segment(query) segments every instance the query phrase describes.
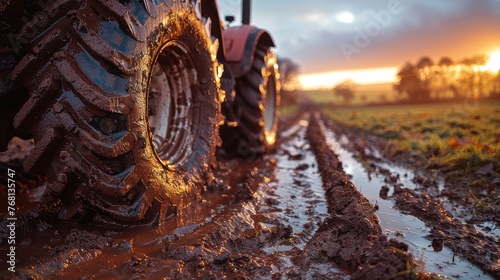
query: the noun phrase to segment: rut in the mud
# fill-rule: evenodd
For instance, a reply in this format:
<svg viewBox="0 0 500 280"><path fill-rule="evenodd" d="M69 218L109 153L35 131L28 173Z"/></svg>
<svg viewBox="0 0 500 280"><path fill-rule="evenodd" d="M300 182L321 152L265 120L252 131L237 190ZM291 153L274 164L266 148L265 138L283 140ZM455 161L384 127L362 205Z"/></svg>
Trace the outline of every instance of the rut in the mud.
<svg viewBox="0 0 500 280"><path fill-rule="evenodd" d="M408 278L423 274L425 270L451 277L463 276L485 278L479 271L463 261L457 264L448 260L435 264L440 258L426 255L422 260L421 250L414 250L441 238L445 247L439 255L447 254L455 260L448 246L455 252L466 256L472 252L465 247L465 252L454 247L464 243L477 244L476 249L484 253L474 255L477 260L471 260L489 271L482 263L494 259L496 241L475 234L463 241L450 234L466 234L446 219L435 220L446 213L427 197L396 184L388 200L378 200L378 190L371 191L367 181L359 181L363 171L361 166L350 180L343 168L352 172L357 168L346 151L339 151L346 161L342 161L334 151L338 150L331 142L334 137L329 127L325 127L319 117L308 113L284 122L277 153L255 161L233 159L219 162L215 181L196 199L183 208L179 217L172 216L159 228L139 228L126 231L83 224L54 223L55 217L49 209L35 208L20 218L19 237L19 266L26 269L19 273L26 275L39 275L49 279L77 275L99 278L114 277L122 280L131 276L153 278L160 278L166 275L175 278L212 277L287 278L312 278L316 277L366 279ZM398 207L431 223L433 227L417 238L418 230L410 232L403 229L384 232L388 228L386 205L393 198ZM34 187L28 184L22 189L31 194L18 196L27 202L27 208L37 206L43 185ZM372 174L372 179L391 185L394 173ZM392 218L405 220L395 208ZM416 205L429 205L428 211L421 212ZM425 244L426 232L432 234ZM418 260L416 265L415 259L409 252L414 253ZM2 247L0 259L5 255ZM33 182L43 183L43 178ZM408 238L400 237L406 233ZM350 181L357 182L355 187Z"/></svg>
<svg viewBox="0 0 500 280"><path fill-rule="evenodd" d="M500 243L493 231L485 232L480 232L473 226L457 219L452 211L447 210L451 201L441 199L439 193L445 183L438 178L422 175L400 166L395 166L386 160L375 147L368 145L359 145L358 140L352 132L346 136L345 131L332 122L326 122L327 126L321 125L327 137L327 142L331 148L341 155L344 162L344 166L353 177L353 182L372 203L376 203L380 209L377 213L381 221L382 227L390 235L409 244L411 252L425 263L425 269L434 272L446 277L466 277L470 279L489 279L488 273L494 277L498 277L498 264ZM354 147L351 152L344 149Z"/></svg>
<svg viewBox="0 0 500 280"><path fill-rule="evenodd" d="M382 279L398 275L402 278L410 276L405 263L412 258L405 252L407 246L395 241L387 241L376 221L372 207L348 181L335 154L328 150L316 120L310 122L307 115L291 120L282 133L277 154L252 162L233 160L220 163L217 180L202 193L201 197L183 209L182 216L172 217L163 225L157 228L140 228L127 231L106 229L84 224L54 223L50 211L32 210L24 217L25 232L20 232L19 266L26 268L23 274L42 275L48 279L78 275L97 278L114 277L121 279L132 277L158 278L167 275L173 278L215 277L284 278L344 278L350 276L363 279L376 274ZM35 234L41 238L31 237Z"/></svg>
<svg viewBox="0 0 500 280"><path fill-rule="evenodd" d="M347 174L343 171L342 164L337 155L330 150L326 142L317 117L312 117L308 130L308 138L311 143L320 166L320 170L329 204L330 216L318 231L320 237L318 243L313 239L310 247L317 247L321 255L325 255L336 262L358 269L352 276L353 279L386 279L392 277L409 278L415 276L415 264L413 258L407 251L407 245L393 239L389 240L383 235L375 213L376 207L369 202L355 187L349 180Z"/></svg>

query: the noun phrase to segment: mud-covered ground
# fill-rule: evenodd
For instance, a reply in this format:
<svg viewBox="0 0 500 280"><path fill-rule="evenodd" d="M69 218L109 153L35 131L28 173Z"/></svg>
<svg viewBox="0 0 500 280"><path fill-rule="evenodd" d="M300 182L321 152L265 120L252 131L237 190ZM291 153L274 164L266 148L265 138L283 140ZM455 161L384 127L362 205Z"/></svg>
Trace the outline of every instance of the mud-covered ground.
<svg viewBox="0 0 500 280"><path fill-rule="evenodd" d="M412 252L412 240L399 238L404 232L392 234L384 226L384 218L378 205L365 196L363 189L351 183L357 174L346 173L347 167L329 143L328 133L336 131L336 136L354 137L347 143L355 143L355 134L347 134L337 129L334 124L324 122L316 111L303 111L282 120L277 152L253 161L220 159L218 168L214 171L217 181L203 190L200 197L183 207L177 216L171 216L162 226L125 229L108 228L87 224L59 223L51 210L38 204L44 189L44 176L22 172L22 157L31 147L29 142L13 141L9 153L0 155L2 176L7 174L6 167L16 170L18 186L17 190L18 220L16 234L16 275L6 271L7 245L0 248L0 277L32 279L161 279L165 277L175 279L198 278L219 279L224 277L247 279L428 279L441 274L447 277L464 278L499 278L499 241L492 228L490 236L457 219L433 193L405 187L383 164L384 160L373 161L373 166L387 181L385 188L381 188L380 198L393 202L400 211L419 218L430 230L424 238L428 243L417 245L439 251L444 247L453 250L453 259L446 260L442 271L436 271L420 256ZM470 261L470 274L448 273L454 269L455 258ZM1 224L2 244L6 244L8 233L5 220ZM3 188L1 215L5 216L4 203L7 198ZM356 153L356 145L347 145ZM417 175L413 180L425 180Z"/></svg>
<svg viewBox="0 0 500 280"><path fill-rule="evenodd" d="M448 175L444 167L430 166L422 161L416 156L400 154L388 156L384 155L384 151L387 147L387 141L353 128L340 126L329 120L324 120L328 127L337 137L345 148L350 150L363 166L369 175L376 176L383 175L385 184L380 188L379 198L392 200L396 208L402 212L413 216L424 222L429 231L427 237L431 242L433 250L438 252L445 248L449 248L454 254L467 260L480 268L495 278L500 278L500 222L498 198L498 186L474 183L474 178ZM398 164L398 168L391 168L394 164ZM406 171L397 173L397 169ZM413 176L408 176L407 172L411 172Z"/></svg>

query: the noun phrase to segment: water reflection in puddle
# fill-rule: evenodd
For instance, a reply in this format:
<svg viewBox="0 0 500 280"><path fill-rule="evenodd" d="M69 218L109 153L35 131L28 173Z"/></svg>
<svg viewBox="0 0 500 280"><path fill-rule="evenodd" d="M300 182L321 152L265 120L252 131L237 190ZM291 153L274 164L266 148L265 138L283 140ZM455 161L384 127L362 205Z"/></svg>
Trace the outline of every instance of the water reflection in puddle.
<svg viewBox="0 0 500 280"><path fill-rule="evenodd" d="M309 240L317 229L318 225L327 215L327 208L324 191L322 187L322 181L317 169L316 160L313 153L309 150L310 146L305 139L305 133L308 122L300 122L298 125L297 136L282 145L282 151L277 157L277 161L276 182L271 183L269 187L273 190L273 195L276 199L276 204L273 208L281 209L282 211L269 214L277 216L285 225L292 225L294 236L293 247L301 249Z"/></svg>
<svg viewBox="0 0 500 280"><path fill-rule="evenodd" d="M276 246L262 248L269 255L275 255L278 259L273 266L273 271L282 272L293 266L290 258L303 248L313 236L322 221L328 216L327 205L321 179L315 157L311 150L308 142L305 137L308 121L302 120L287 130L281 133L282 138L290 139L281 144L280 152L276 156L276 169L272 181L267 185L261 186L260 196L267 199L272 198L274 202L272 206L261 204L258 212L271 220L276 219L283 225L291 227L293 231L290 238L281 242ZM313 277L318 277L342 279L349 275L331 264L320 264L322 265L311 266L305 275Z"/></svg>

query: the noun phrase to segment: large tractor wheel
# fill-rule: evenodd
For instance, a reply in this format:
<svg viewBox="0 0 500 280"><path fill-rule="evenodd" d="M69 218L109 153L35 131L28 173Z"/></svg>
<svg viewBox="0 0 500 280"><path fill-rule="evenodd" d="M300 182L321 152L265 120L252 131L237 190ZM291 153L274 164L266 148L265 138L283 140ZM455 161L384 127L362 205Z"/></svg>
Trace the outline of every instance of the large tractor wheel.
<svg viewBox="0 0 500 280"><path fill-rule="evenodd" d="M46 201L61 200L63 207L59 217L72 220L91 219L106 223L155 223L168 215L195 184L205 183L217 141L220 109L216 60L217 44L212 42L210 31L210 20L202 18L200 2L170 1L133 0L129 1L107 0L67 1L60 0L39 12L43 20L35 18L24 27L23 32L38 30L39 35L23 46L28 52L12 72L15 84L28 88L29 98L14 119L14 126L18 131L31 130L36 146L24 164L26 169L44 172L50 181L45 194Z"/></svg>
<svg viewBox="0 0 500 280"><path fill-rule="evenodd" d="M0 132L0 151L6 151L9 140L14 136L21 136L24 138L31 138L29 134L18 135L13 127L13 120L19 109L26 100L27 96L26 92L19 88L16 88L11 78L11 72L17 64L22 56L15 41L10 39L20 32L23 23L19 19L26 16L20 1L16 1L12 3L8 0L0 0Z"/></svg>
<svg viewBox="0 0 500 280"><path fill-rule="evenodd" d="M9 140L13 137L15 132L12 123L17 110L23 103L25 95L21 94L16 94L13 89L13 85L10 74L17 61L15 54L13 50L8 42L7 37L10 32L13 32L6 23L0 21L0 113L0 151L6 151Z"/></svg>
<svg viewBox="0 0 500 280"><path fill-rule="evenodd" d="M224 141L223 148L230 154L237 154L246 158L253 158L258 155L272 151L275 146L277 135L278 117L278 113L277 109L280 101L279 86L279 74L277 64L277 60L273 52L266 46L258 45L255 51L253 63L251 70L241 77L236 79L236 89L235 103L233 109L238 119L238 127L223 127L221 134Z"/></svg>

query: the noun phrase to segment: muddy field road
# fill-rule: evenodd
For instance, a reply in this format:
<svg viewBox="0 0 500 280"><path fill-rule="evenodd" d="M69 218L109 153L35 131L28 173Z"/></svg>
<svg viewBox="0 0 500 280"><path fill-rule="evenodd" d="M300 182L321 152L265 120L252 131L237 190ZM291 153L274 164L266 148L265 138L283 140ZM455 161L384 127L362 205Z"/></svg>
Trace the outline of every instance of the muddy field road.
<svg viewBox="0 0 500 280"><path fill-rule="evenodd" d="M29 144L21 143L0 156L2 177L8 167L17 171L19 186L16 198L19 208L16 235L16 274L7 271L8 238L7 221L1 223L0 279L126 279L184 279L188 278L227 279L425 279L441 278L462 279L500 279L500 246L498 229L473 227L455 218L453 212L446 209L446 203L420 190L416 174L381 161L372 164L378 172L367 172L356 158L356 153L345 148L350 139L336 133L335 125L323 120L318 112L309 110L281 120L277 152L252 161L236 159L219 161L216 183L207 187L200 196L182 208L179 215L170 217L162 226L124 229L103 228L95 225L58 222L50 210L38 205L45 187L43 175L22 173L22 161L15 156L30 149ZM7 196L5 186L2 190L0 215L5 216Z"/></svg>

